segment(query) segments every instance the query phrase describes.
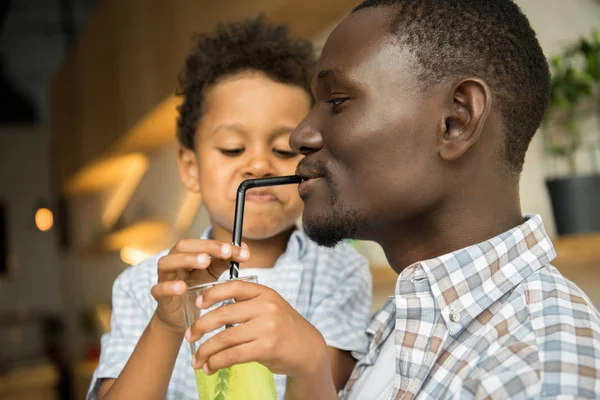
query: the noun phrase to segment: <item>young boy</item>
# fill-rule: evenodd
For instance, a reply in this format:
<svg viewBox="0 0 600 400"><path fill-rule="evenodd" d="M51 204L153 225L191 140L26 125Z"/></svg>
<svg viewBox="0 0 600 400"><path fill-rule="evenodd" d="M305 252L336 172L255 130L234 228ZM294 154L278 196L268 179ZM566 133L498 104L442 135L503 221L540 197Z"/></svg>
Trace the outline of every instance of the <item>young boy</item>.
<svg viewBox="0 0 600 400"><path fill-rule="evenodd" d="M339 389L343 387L355 363L350 352L365 352L367 342L363 332L369 322L371 310L371 280L366 260L345 243L331 250L317 245L295 226L303 208L295 185L251 190L247 192L242 247L231 246L236 188L245 179L294 174L300 156L289 147L289 135L311 108L310 82L313 66L313 49L308 41L292 39L284 26L271 26L261 18L219 26L215 34L199 36L196 47L188 57L181 83L182 104L179 109L178 136L181 146L178 156L181 180L188 190L201 193L212 224L199 239L180 240L173 248L128 269L117 278L113 288L113 312L110 332L102 338L102 351L99 365L91 383L88 399L137 398L198 399L191 354L187 342L183 341L185 329L181 296L188 286L227 278L230 260L242 261L240 275L257 275L259 283L273 288L325 337L329 347L332 377ZM286 376L275 375L278 398L284 397Z"/></svg>

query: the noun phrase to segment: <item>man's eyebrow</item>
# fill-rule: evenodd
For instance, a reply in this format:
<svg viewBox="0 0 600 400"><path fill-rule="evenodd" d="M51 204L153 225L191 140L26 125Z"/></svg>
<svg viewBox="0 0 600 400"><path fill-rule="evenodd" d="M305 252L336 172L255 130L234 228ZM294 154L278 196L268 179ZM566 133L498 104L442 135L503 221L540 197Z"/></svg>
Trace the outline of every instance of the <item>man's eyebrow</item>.
<svg viewBox="0 0 600 400"><path fill-rule="evenodd" d="M320 82L328 80L344 85L353 86L360 86L360 85L337 68L333 68L329 69L320 70L316 76L316 82Z"/></svg>
<svg viewBox="0 0 600 400"><path fill-rule="evenodd" d="M317 75L317 79L320 80L322 80L334 75L341 75L341 72L337 69L324 69L326 70L321 70Z"/></svg>

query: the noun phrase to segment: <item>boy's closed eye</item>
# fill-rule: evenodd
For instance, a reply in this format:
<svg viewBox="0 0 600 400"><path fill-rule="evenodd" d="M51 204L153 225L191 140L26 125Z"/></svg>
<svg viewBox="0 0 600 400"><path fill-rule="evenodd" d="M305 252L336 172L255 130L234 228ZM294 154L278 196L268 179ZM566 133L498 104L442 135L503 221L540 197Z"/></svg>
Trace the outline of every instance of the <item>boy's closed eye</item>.
<svg viewBox="0 0 600 400"><path fill-rule="evenodd" d="M243 154L245 150L244 148L218 148L219 152L224 155L228 157L234 157L239 156ZM274 148L273 153L280 158L287 159L295 157L298 154L291 150Z"/></svg>
<svg viewBox="0 0 600 400"><path fill-rule="evenodd" d="M218 150L224 155L230 157L234 157L242 155L245 149L243 148L219 148Z"/></svg>
<svg viewBox="0 0 600 400"><path fill-rule="evenodd" d="M283 159L287 159L292 158L298 155L297 153L289 149L280 149L274 148L273 151L277 156Z"/></svg>

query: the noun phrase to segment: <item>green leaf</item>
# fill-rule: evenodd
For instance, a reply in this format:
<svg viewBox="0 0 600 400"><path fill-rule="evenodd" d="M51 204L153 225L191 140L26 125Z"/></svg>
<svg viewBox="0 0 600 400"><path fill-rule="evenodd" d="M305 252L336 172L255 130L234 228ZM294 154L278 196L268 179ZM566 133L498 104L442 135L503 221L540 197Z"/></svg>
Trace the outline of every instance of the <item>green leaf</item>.
<svg viewBox="0 0 600 400"><path fill-rule="evenodd" d="M228 390L229 372L229 368L223 368L217 372L217 381L215 389L215 396L212 400L227 400Z"/></svg>
<svg viewBox="0 0 600 400"><path fill-rule="evenodd" d="M547 145L547 150L550 154L572 158L577 149L582 145L582 137L576 116L580 103L585 99L593 96L600 82L600 31L595 28L590 36L580 38L579 41L561 54L550 58L549 63L552 70L551 87L551 95L548 109L544 117L544 123L550 123L555 124L559 131L552 130L552 136L546 128L544 134L552 145Z"/></svg>
<svg viewBox="0 0 600 400"><path fill-rule="evenodd" d="M550 153L551 153L558 156L565 156L567 155L567 151L564 147L557 145L551 145L549 148Z"/></svg>

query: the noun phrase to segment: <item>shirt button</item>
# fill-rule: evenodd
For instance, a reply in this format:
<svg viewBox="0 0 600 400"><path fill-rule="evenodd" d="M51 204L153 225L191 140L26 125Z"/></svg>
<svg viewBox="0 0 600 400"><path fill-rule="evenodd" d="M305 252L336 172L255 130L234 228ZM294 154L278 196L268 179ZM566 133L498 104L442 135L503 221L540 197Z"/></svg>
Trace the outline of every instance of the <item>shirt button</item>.
<svg viewBox="0 0 600 400"><path fill-rule="evenodd" d="M459 320L459 315L455 310L451 310L449 316L451 321L454 322L458 322Z"/></svg>

